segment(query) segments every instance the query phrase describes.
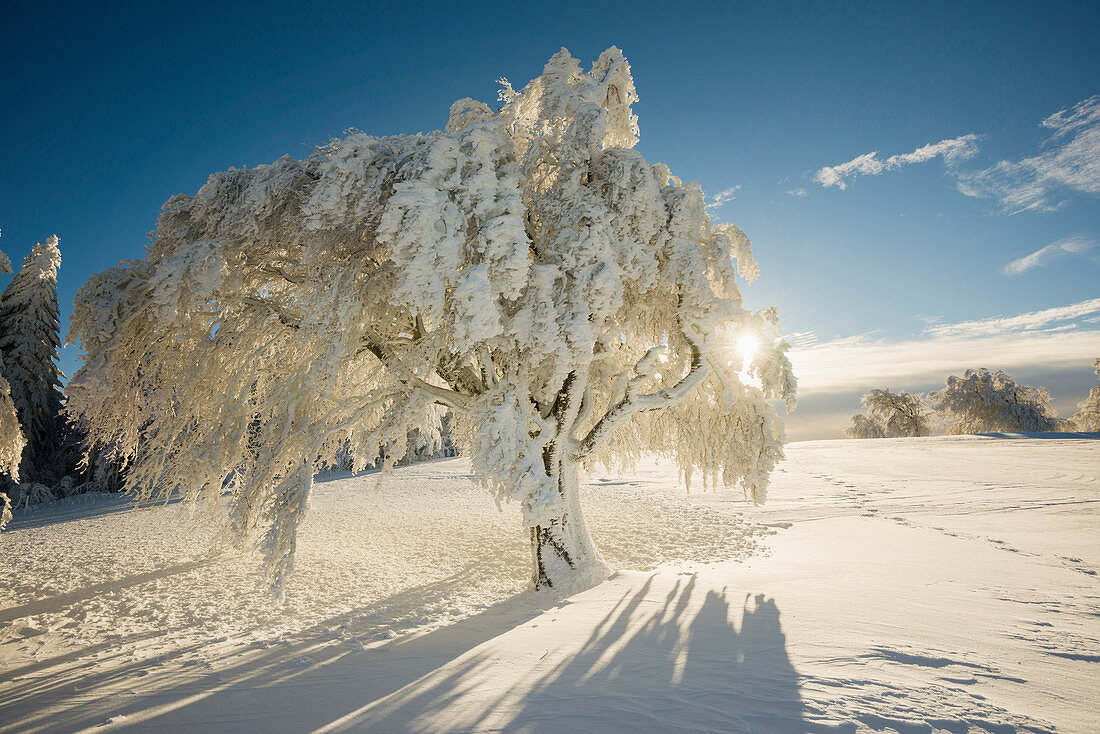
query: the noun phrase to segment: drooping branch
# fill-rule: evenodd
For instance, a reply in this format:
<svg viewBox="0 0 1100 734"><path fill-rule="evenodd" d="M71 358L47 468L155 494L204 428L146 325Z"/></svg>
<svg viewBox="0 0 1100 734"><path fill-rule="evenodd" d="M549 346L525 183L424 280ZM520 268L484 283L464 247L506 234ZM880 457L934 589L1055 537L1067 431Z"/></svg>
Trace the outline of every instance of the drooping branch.
<svg viewBox="0 0 1100 734"><path fill-rule="evenodd" d="M369 351L382 363L385 368L399 375L398 379L405 384L428 393L438 402L455 410L463 410L467 406L469 397L479 394L483 391L483 385L479 385L465 373L460 371L452 375L440 365L435 368L435 373L452 387L449 389L431 384L416 376L400 363L400 356L372 329L367 327L358 352ZM427 336L422 319L418 316L414 327L418 340Z"/></svg>
<svg viewBox="0 0 1100 734"><path fill-rule="evenodd" d="M469 397L459 392L431 384L417 377L412 377L401 381L410 387L424 392L431 396L435 401L454 410L464 410L468 407Z"/></svg>
<svg viewBox="0 0 1100 734"><path fill-rule="evenodd" d="M240 299L243 303L265 309L277 318L286 327L296 329L300 327L301 322L301 318L297 316L284 307L271 301L260 298L245 296Z"/></svg>
<svg viewBox="0 0 1100 734"><path fill-rule="evenodd" d="M709 370L701 348L690 331L681 324L681 331L691 350L691 365L687 374L673 386L651 393L639 395L638 392L645 380L653 375L657 358L663 351L665 347L654 347L646 353L634 368L636 375L627 381L623 395L580 441L575 442L574 454L579 459L589 456L604 446L618 426L639 412L668 407L680 401L705 378Z"/></svg>

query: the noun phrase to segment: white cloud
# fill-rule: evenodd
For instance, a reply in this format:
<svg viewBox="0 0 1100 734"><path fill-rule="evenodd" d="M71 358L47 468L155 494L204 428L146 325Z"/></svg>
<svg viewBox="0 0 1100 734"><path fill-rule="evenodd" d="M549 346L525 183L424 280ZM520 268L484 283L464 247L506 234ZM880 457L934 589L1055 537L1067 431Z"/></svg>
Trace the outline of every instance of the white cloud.
<svg viewBox="0 0 1100 734"><path fill-rule="evenodd" d="M802 198L806 197L808 193L806 189L802 187L789 190L787 190L786 193L791 196L797 198Z"/></svg>
<svg viewBox="0 0 1100 734"><path fill-rule="evenodd" d="M1097 242L1082 236L1074 236L1057 241L1025 256L1012 261L1005 267L1004 272L1009 275L1019 275L1065 255L1082 254L1097 246Z"/></svg>
<svg viewBox="0 0 1100 734"><path fill-rule="evenodd" d="M1100 196L1100 94L1080 102L1070 109L1061 110L1042 121L1041 126L1051 131L1043 152L1016 162L1002 161L989 168L970 173L958 173L957 189L968 196L996 199L1005 213L1013 214L1026 211L1051 211L1064 205L1066 191Z"/></svg>
<svg viewBox="0 0 1100 734"><path fill-rule="evenodd" d="M790 353L799 381L800 393L811 395L865 391L873 387L889 386L895 389L916 389L924 385L941 384L949 374L960 374L964 369L984 366L994 369L1038 371L1069 368L1090 363L1100 351L1100 329L1089 327L1090 317L1100 312L1100 297L1076 304L1017 315L930 326L921 334L898 341L886 340L876 333L863 334L804 347L794 346Z"/></svg>
<svg viewBox="0 0 1100 734"><path fill-rule="evenodd" d="M861 155L845 163L831 167L823 167L814 175L814 180L825 187L847 188L847 179L860 175L875 175L907 165L924 162L942 157L946 163L954 165L957 161L972 157L978 150L976 134L969 134L953 139L947 139L925 145L909 153L897 154L885 159L879 158L877 151Z"/></svg>
<svg viewBox="0 0 1100 734"><path fill-rule="evenodd" d="M711 197L706 205L708 209L720 207L725 203L736 198L736 194L742 186L738 185L723 190Z"/></svg>
<svg viewBox="0 0 1100 734"><path fill-rule="evenodd" d="M918 314L913 317L927 326L933 326L942 323L944 319L942 315L934 315Z"/></svg>
<svg viewBox="0 0 1100 734"><path fill-rule="evenodd" d="M817 343L817 337L815 332L811 330L803 332L795 332L781 336L786 341L793 347L799 348L812 346Z"/></svg>
<svg viewBox="0 0 1100 734"><path fill-rule="evenodd" d="M1038 331L1062 325L1058 323L1079 319L1100 312L1100 297L1065 306L1056 307L1009 317L1000 316L951 324L942 324L930 326L925 333L935 337L973 337L996 336L1020 332L1029 332Z"/></svg>

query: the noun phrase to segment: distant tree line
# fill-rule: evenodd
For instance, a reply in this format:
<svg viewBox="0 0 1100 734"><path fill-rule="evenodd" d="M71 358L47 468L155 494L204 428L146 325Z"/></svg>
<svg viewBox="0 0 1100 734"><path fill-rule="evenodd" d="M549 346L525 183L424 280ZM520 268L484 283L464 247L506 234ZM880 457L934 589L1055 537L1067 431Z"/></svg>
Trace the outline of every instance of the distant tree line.
<svg viewBox="0 0 1100 734"><path fill-rule="evenodd" d="M861 400L866 412L852 416L846 435L853 438L919 437L932 435L937 423L942 423L948 435L1006 432L1100 431L1100 387L1093 387L1088 397L1078 405L1078 412L1068 419L1059 419L1051 404L1051 396L1045 388L1019 384L1005 372L980 368L966 370L962 377L948 376L944 388L925 395L903 391L893 392L887 388L870 390ZM1100 377L1100 357L1092 365Z"/></svg>

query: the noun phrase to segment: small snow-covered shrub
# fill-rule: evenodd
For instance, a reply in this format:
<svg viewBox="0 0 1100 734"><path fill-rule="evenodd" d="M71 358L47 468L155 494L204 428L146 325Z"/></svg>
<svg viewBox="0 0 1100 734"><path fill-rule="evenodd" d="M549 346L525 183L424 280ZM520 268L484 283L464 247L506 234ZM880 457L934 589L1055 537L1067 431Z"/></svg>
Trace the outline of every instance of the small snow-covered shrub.
<svg viewBox="0 0 1100 734"><path fill-rule="evenodd" d="M23 482L15 486L11 499L14 507L18 509L27 510L45 503L54 501L60 497L47 485L36 482Z"/></svg>

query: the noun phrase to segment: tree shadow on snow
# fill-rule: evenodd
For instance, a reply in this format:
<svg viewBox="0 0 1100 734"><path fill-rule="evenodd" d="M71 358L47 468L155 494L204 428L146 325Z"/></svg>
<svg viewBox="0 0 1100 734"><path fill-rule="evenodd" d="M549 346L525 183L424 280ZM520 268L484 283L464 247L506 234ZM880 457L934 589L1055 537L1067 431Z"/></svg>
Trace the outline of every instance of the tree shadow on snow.
<svg viewBox="0 0 1100 734"><path fill-rule="evenodd" d="M1005 439L1055 439L1100 440L1100 432L1037 432L1011 433L994 432L988 433L972 434L975 436L986 438Z"/></svg>
<svg viewBox="0 0 1100 734"><path fill-rule="evenodd" d="M383 644L369 644L380 629L391 635L430 622L439 602L470 586L477 570L472 566L440 581L426 584L330 618L297 634L244 647L228 643L224 638L178 645L154 655L136 653L134 645L166 641L155 633L119 635L116 639L0 672L0 731L76 731L108 724L111 730L154 731L308 731L331 721L333 712L390 694L485 641L537 614L547 603L547 597L527 593L492 606L477 615L428 633L406 635Z"/></svg>
<svg viewBox="0 0 1100 734"><path fill-rule="evenodd" d="M246 650L194 644L148 659L69 659L44 676L13 676L0 695L0 719L21 729L73 731L110 723L110 728L137 731L372 731L567 731L588 732L697 731L811 732L827 730L805 721L797 674L789 660L775 600L697 589L694 577L664 578L662 589L654 589L654 577L625 595L602 620L584 621L587 639L576 636L558 651L563 640L534 638L547 650L527 657L513 647L516 635L554 634L550 619L573 605L528 592L449 626L363 648L322 634L336 627L352 635L374 628L394 610L420 608L470 582L468 571L332 619L289 640ZM71 705L75 696L88 705Z"/></svg>
<svg viewBox="0 0 1100 734"><path fill-rule="evenodd" d="M789 659L775 601L760 595L737 595L696 588L695 577L680 577L668 592L654 591L652 576L642 588L626 594L594 628L579 649L554 637L554 625L547 625L546 640L540 640L528 661L521 652L491 643L382 700L335 719L322 731L423 732L437 731L592 732L800 732L837 731L805 721L798 676ZM545 646L541 659L536 652Z"/></svg>

